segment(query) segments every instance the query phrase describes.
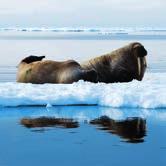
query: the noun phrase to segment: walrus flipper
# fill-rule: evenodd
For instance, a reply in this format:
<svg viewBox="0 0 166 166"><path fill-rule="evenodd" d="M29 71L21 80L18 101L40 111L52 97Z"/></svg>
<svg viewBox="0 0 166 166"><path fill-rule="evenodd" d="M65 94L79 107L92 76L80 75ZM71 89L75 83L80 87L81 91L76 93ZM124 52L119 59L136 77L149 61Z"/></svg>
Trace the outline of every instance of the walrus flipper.
<svg viewBox="0 0 166 166"><path fill-rule="evenodd" d="M46 57L44 56L37 56L31 55L22 60L22 62L24 62L28 64L36 61L40 61L44 58Z"/></svg>
<svg viewBox="0 0 166 166"><path fill-rule="evenodd" d="M94 83L97 83L98 81L98 75L96 71L97 70L91 69L89 70L82 70L82 78L80 79L84 79L82 80L92 82Z"/></svg>

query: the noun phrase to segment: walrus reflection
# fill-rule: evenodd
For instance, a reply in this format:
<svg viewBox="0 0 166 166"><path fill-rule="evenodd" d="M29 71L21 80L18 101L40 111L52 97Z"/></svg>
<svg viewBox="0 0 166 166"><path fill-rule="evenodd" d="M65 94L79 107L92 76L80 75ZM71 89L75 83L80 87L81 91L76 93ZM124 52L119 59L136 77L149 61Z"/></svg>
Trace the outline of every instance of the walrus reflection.
<svg viewBox="0 0 166 166"><path fill-rule="evenodd" d="M125 120L117 121L119 120L114 120L106 116L101 116L101 117L90 121L89 124L98 126L98 129L107 131L108 132L112 134L115 134L119 136L124 140L127 142L133 143L137 143L144 142L144 137L146 134L146 120L141 118L128 118ZM45 117L40 117L36 118L25 118L21 119L20 123L27 128L39 128L44 129L47 127L51 127L70 128L77 128L79 127L79 123L76 121L72 119L68 118L63 118Z"/></svg>
<svg viewBox="0 0 166 166"><path fill-rule="evenodd" d="M133 143L137 143L144 142L144 137L146 134L146 120L141 118L127 118L129 119L119 121L111 119L110 118L106 116L103 116L97 119L92 120L90 123L91 124L99 126L99 128L97 129L103 130L107 130L105 131L112 133L110 134L115 134L120 136L122 138L127 142Z"/></svg>
<svg viewBox="0 0 166 166"><path fill-rule="evenodd" d="M21 119L20 123L24 126L28 128L36 128L51 127L55 127L70 128L75 128L79 127L79 126L78 122L73 120L73 119L60 118L46 117L41 117L37 118L25 118Z"/></svg>
<svg viewBox="0 0 166 166"><path fill-rule="evenodd" d="M142 80L147 66L145 56L147 55L147 51L141 43L135 42L136 43L131 43L110 53L91 59L88 61L84 62L81 64L82 68L86 69L87 70L93 69L97 72L98 76L98 82L112 83L117 82L128 82L134 80L132 79L136 79L140 81Z"/></svg>

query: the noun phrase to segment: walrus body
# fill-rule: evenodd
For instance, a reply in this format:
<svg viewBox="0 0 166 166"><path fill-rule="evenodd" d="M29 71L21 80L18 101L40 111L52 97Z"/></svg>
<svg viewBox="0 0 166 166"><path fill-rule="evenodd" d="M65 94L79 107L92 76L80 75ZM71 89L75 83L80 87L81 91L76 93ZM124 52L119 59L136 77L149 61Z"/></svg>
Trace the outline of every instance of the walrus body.
<svg viewBox="0 0 166 166"><path fill-rule="evenodd" d="M141 43L132 43L131 44L116 50L112 52L95 58L85 62L81 64L82 68L90 70L93 69L97 72L98 76L98 82L112 83L117 82L128 82L133 80L134 79L141 81L144 75L144 74L146 67L146 61L145 57L147 54L147 52Z"/></svg>
<svg viewBox="0 0 166 166"><path fill-rule="evenodd" d="M82 79L83 80L88 81L95 82L97 76L95 71L93 70L83 70L80 65L80 64L73 60L70 60L62 62L47 60L41 61L45 57L29 56L21 61L18 68L17 78L17 82L28 83L40 84L47 83L72 83Z"/></svg>
<svg viewBox="0 0 166 166"><path fill-rule="evenodd" d="M42 84L43 83L72 83L82 79L83 80L93 82L95 83L98 82L112 83L117 82L128 82L134 79L141 81L144 75L146 67L146 61L145 57L147 54L147 52L141 43L132 43L131 44L116 50L112 52L98 57L90 60L81 64L81 65L77 62L73 60L70 60L62 62L47 60L42 61L43 58L46 58L43 56L30 56L23 59L19 65L17 77L17 82L30 83Z"/></svg>

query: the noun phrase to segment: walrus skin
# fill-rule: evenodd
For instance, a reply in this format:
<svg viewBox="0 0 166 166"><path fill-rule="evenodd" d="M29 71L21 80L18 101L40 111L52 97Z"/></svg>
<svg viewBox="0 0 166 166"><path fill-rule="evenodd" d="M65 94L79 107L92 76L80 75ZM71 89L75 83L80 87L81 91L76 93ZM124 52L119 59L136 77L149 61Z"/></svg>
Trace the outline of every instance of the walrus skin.
<svg viewBox="0 0 166 166"><path fill-rule="evenodd" d="M134 79L141 81L144 75L145 70L147 65L146 62L145 56L147 55L147 52L144 47L141 43L135 42L125 46L112 52L95 58L85 62L81 64L82 68L86 69L84 70L89 70L93 69L97 72L98 76L98 82L112 83L117 82L128 82L133 80Z"/></svg>
<svg viewBox="0 0 166 166"><path fill-rule="evenodd" d="M18 67L17 78L17 82L28 83L40 84L47 83L71 83L76 82L81 79L85 81L96 82L97 78L97 74L96 73L93 69L87 70L83 70L80 65L80 64L73 60L71 60L60 62L50 60L46 60L42 61L42 59L46 57L44 56L29 56L22 60Z"/></svg>
<svg viewBox="0 0 166 166"><path fill-rule="evenodd" d="M144 47L141 43L135 42L116 50L112 52L98 57L90 60L81 64L81 65L77 62L73 60L66 61L62 62L59 62L48 60L41 61L45 57L43 56L39 57L35 56L30 56L22 60L19 65L17 77L17 82L30 83L42 84L43 83L72 83L82 79L83 80L93 82L95 83L98 82L112 83L117 82L128 82L134 79L141 81L143 77L147 66L145 56L148 54Z"/></svg>

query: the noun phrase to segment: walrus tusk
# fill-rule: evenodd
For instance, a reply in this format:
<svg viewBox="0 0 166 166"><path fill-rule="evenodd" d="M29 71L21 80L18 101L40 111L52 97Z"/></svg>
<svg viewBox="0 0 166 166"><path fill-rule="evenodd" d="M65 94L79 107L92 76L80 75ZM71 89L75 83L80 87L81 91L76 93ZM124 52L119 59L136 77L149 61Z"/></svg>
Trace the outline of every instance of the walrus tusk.
<svg viewBox="0 0 166 166"><path fill-rule="evenodd" d="M146 58L144 56L143 58L143 63L146 68L147 65Z"/></svg>
<svg viewBox="0 0 166 166"><path fill-rule="evenodd" d="M141 62L140 57L137 58L138 62L138 74L140 77L141 71Z"/></svg>

